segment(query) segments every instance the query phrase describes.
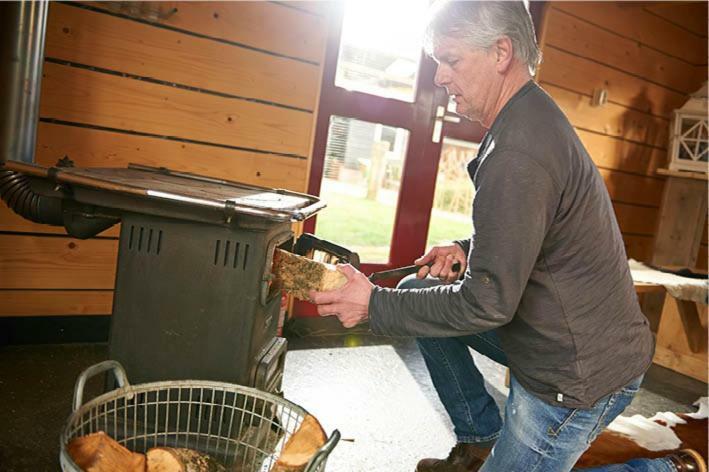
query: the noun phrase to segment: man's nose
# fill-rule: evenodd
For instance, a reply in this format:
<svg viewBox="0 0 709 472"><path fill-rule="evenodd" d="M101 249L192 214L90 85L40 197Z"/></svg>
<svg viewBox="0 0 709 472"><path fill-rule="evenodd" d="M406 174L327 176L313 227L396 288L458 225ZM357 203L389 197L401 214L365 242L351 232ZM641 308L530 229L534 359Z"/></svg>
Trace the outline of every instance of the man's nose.
<svg viewBox="0 0 709 472"><path fill-rule="evenodd" d="M445 67L439 64L434 77L434 81L435 85L441 87L445 87L450 81L449 74L445 71Z"/></svg>

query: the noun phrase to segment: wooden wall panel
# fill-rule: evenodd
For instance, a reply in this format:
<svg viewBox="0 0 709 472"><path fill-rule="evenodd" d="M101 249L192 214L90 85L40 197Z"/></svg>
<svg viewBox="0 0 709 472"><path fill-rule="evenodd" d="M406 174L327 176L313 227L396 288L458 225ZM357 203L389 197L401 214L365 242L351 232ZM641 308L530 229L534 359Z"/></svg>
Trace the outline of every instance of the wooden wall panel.
<svg viewBox="0 0 709 472"><path fill-rule="evenodd" d="M651 207L644 207L630 204L620 203L614 203L613 205L620 228L622 232L628 234L648 236L652 237L656 230L657 219L658 215L658 209Z"/></svg>
<svg viewBox="0 0 709 472"><path fill-rule="evenodd" d="M617 202L658 207L660 203L662 195L663 182L661 179L636 175L604 169L600 168L599 171L603 177L609 192L613 201Z"/></svg>
<svg viewBox="0 0 709 472"><path fill-rule="evenodd" d="M609 102L658 116L670 116L673 110L683 105L686 101L686 96L680 93L629 74L617 69L561 50L552 45L548 45L544 52L543 63L551 63L552 67L541 66L538 78L542 82L576 91L589 97L593 96L594 90L606 88Z"/></svg>
<svg viewBox="0 0 709 472"><path fill-rule="evenodd" d="M48 23L46 57L93 66L222 93L283 104L312 111L315 107L319 82L319 65L266 54L248 49L171 31L97 12L62 4L55 4L51 9ZM206 11L186 2L184 8Z"/></svg>
<svg viewBox="0 0 709 472"><path fill-rule="evenodd" d="M57 64L45 63L40 111L41 117L131 131L135 131L217 144L307 157L310 149L310 138L313 114L235 99L194 92Z"/></svg>
<svg viewBox="0 0 709 472"><path fill-rule="evenodd" d="M53 234L66 236L66 232L63 226L54 226L36 223L26 219L18 215L3 203L0 207L0 231L5 232L36 233L34 234ZM104 237L119 237L120 224L117 224L112 227L102 232L97 236Z"/></svg>
<svg viewBox="0 0 709 472"><path fill-rule="evenodd" d="M641 261L649 261L651 257L652 253L653 237L649 236L639 236L624 234L624 240L626 249L627 257L630 258Z"/></svg>
<svg viewBox="0 0 709 472"><path fill-rule="evenodd" d="M694 65L707 64L707 46L706 42L698 44L696 34L676 24L671 23L643 8L625 6L616 2L560 2L555 4L558 9L599 27L608 30L669 55L678 58ZM702 19L706 21L706 13Z"/></svg>
<svg viewBox="0 0 709 472"><path fill-rule="evenodd" d="M326 16L328 13L332 2L322 1L300 0L296 0L292 1L283 2L287 5L293 8L298 9L303 11L307 11L313 14L321 16Z"/></svg>
<svg viewBox="0 0 709 472"><path fill-rule="evenodd" d="M55 3L50 4L36 162L49 167L66 155L81 167L123 167L130 163L159 166L252 184L301 191L306 190L327 31L326 9L274 2L105 2ZM119 225L102 233L102 237L83 241L64 236L64 229L30 223L3 206L0 210L0 316L108 314L111 310Z"/></svg>
<svg viewBox="0 0 709 472"><path fill-rule="evenodd" d="M663 149L646 145L641 145L619 138L605 134L577 129L577 133L596 165L606 169L619 170L629 173L651 176L657 176L656 169L667 166L667 152Z"/></svg>
<svg viewBox="0 0 709 472"><path fill-rule="evenodd" d="M706 244L700 245L697 261L697 268L707 271L708 267L708 263L707 258L709 257Z"/></svg>
<svg viewBox="0 0 709 472"><path fill-rule="evenodd" d="M302 184L307 176L308 164L305 159L292 158L266 153L229 149L217 146L202 145L121 133L48 123L39 123L37 158L39 164L47 166L55 165L58 157L67 156L74 161L76 166L124 167L131 163L153 166L162 166L181 171L202 174L217 178L240 181L248 184L302 191Z"/></svg>
<svg viewBox="0 0 709 472"><path fill-rule="evenodd" d="M705 220L703 226L704 228L698 253L696 267L706 271L708 268L708 250L708 225L709 221Z"/></svg>
<svg viewBox="0 0 709 472"><path fill-rule="evenodd" d="M136 2L85 2L85 4L98 9L138 18L154 23L228 42L237 43L271 52L320 64L323 58L326 36L326 28L324 14L324 2L288 2L281 4L263 1L241 2L237 9L227 2L186 2L139 2L146 6L142 8L129 5ZM297 4L314 7L308 11L304 8L288 8ZM158 15L150 15L148 10L156 11Z"/></svg>
<svg viewBox="0 0 709 472"><path fill-rule="evenodd" d="M681 93L691 93L698 89L697 83L701 70L693 68L689 69L687 62L645 46L638 41L626 38L612 31L604 29L564 12L559 9L564 2L554 2L547 12L547 27L545 31L545 42L558 48L585 58L609 65L639 77L648 78L653 82L665 86Z"/></svg>
<svg viewBox="0 0 709 472"><path fill-rule="evenodd" d="M676 2L659 2L656 4L646 4L642 9L663 19L668 23L681 27L689 31L701 39L707 39L707 2L688 2L684 3ZM705 58L704 64L706 64L706 55Z"/></svg>
<svg viewBox="0 0 709 472"><path fill-rule="evenodd" d="M0 234L0 265L3 269L0 279L0 289L112 289L114 285L118 241L113 239L101 239L79 240L67 237L47 237Z"/></svg>
<svg viewBox="0 0 709 472"><path fill-rule="evenodd" d="M66 233L63 227L59 227L37 224L30 221L16 214L3 202L0 206L0 231L7 232L43 233L49 233L62 235Z"/></svg>
<svg viewBox="0 0 709 472"><path fill-rule="evenodd" d="M663 148L667 147L669 136L669 120L644 113L619 105L610 102L602 107L592 107L590 97L548 84L542 83L545 90L551 95L566 114L573 125L582 129L612 136L639 143Z"/></svg>
<svg viewBox="0 0 709 472"><path fill-rule="evenodd" d="M7 316L21 317L26 316L86 315L110 315L112 310L113 290L77 290L65 291L43 290L0 290L0 317Z"/></svg>

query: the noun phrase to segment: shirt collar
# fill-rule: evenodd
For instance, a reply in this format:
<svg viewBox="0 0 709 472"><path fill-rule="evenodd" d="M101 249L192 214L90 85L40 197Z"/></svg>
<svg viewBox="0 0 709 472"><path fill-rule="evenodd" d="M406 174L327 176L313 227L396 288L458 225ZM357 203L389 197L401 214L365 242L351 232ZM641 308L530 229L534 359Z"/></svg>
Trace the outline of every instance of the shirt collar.
<svg viewBox="0 0 709 472"><path fill-rule="evenodd" d="M474 182L479 167L492 151L495 145L494 135L496 137L502 122L503 124L505 117L512 105L522 97L530 90L536 86L536 83L530 79L511 97L498 114L490 128L483 138L475 158L470 161L467 166L468 173L470 177Z"/></svg>

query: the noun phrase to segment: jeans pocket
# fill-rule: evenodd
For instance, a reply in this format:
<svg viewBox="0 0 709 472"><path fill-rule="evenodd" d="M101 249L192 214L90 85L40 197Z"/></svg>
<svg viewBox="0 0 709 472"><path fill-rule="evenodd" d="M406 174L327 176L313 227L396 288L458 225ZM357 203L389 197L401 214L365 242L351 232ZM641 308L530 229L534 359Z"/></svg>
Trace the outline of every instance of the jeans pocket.
<svg viewBox="0 0 709 472"><path fill-rule="evenodd" d="M635 395L639 390L639 386L635 387L624 387L624 388L620 390L619 394L623 395L628 396L634 397Z"/></svg>
<svg viewBox="0 0 709 472"><path fill-rule="evenodd" d="M631 402L634 396L637 391L638 387L631 384L609 396L605 405L599 417L596 425L593 429L588 439L588 444L591 444L596 438L616 417L620 415Z"/></svg>
<svg viewBox="0 0 709 472"><path fill-rule="evenodd" d="M547 429L548 435L554 437L558 436L563 430L565 426L572 422L579 409L567 409L559 420L553 424L549 425Z"/></svg>
<svg viewBox="0 0 709 472"><path fill-rule="evenodd" d="M635 379L627 385L618 392L623 395L633 396L639 391L644 375L642 375Z"/></svg>
<svg viewBox="0 0 709 472"><path fill-rule="evenodd" d="M605 404L598 416L597 421L588 438L587 443L589 446L606 427L615 416L613 413L614 406L618 404L618 400L622 397L619 391L608 396L605 400Z"/></svg>

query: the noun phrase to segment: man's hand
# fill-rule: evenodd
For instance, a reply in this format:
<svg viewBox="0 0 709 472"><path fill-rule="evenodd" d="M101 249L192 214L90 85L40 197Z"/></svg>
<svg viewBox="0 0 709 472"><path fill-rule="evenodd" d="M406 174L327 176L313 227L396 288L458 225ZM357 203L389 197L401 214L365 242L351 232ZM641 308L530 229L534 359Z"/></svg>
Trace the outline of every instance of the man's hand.
<svg viewBox="0 0 709 472"><path fill-rule="evenodd" d="M453 244L442 246L436 246L423 256L413 262L417 265L422 265L417 274L417 278L421 279L429 275L436 277L447 284L451 283L459 279L461 274L465 273L467 262L467 256L461 247L457 244ZM452 267L456 262L460 264L460 269L453 272ZM431 262L434 262L430 268L426 265Z"/></svg>
<svg viewBox="0 0 709 472"><path fill-rule="evenodd" d="M351 328L368 319L368 308L373 285L366 276L348 264L337 266L338 270L346 276L348 281L344 286L336 290L321 292L311 291L308 296L317 306L318 313L322 316L328 316L335 315L345 328Z"/></svg>

